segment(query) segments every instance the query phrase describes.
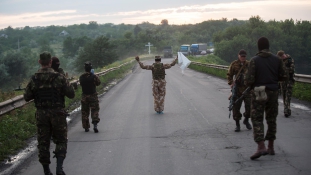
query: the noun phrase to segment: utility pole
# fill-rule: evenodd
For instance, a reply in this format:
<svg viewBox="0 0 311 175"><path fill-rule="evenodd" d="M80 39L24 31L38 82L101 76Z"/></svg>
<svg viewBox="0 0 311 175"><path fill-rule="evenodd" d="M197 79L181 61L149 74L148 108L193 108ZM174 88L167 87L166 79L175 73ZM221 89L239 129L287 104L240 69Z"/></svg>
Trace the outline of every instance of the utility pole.
<svg viewBox="0 0 311 175"><path fill-rule="evenodd" d="M144 45L149 47L149 56L150 54L150 47L154 45L150 44L150 43L149 41L147 45Z"/></svg>

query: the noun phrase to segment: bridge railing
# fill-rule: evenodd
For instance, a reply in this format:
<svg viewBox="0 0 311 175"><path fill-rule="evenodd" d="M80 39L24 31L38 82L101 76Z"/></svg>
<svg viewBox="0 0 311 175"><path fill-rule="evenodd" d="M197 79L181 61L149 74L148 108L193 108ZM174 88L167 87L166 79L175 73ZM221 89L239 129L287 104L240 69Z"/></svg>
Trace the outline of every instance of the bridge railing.
<svg viewBox="0 0 311 175"><path fill-rule="evenodd" d="M0 116L1 116L11 111L19 108L29 103L33 102L33 100L26 102L23 97L23 95L20 95L6 101L0 103ZM116 67L110 68L104 71L96 73L95 74L99 76L102 76L106 74L115 70L117 70L121 68L121 67L131 63L135 60L133 60L122 64L121 65ZM79 84L79 80L74 80L69 83L77 83L78 86Z"/></svg>
<svg viewBox="0 0 311 175"><path fill-rule="evenodd" d="M295 81L300 82L307 83L311 83L311 75L299 74L295 74L294 77ZM209 67L219 69L228 70L229 68L229 66L219 65L212 64L208 64L196 62L191 62L191 64L207 67Z"/></svg>

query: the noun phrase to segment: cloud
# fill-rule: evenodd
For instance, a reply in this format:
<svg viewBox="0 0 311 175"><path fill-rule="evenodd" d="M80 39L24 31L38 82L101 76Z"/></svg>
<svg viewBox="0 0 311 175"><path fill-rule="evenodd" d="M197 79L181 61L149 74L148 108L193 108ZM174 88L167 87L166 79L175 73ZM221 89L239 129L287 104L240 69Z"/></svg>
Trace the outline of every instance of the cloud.
<svg viewBox="0 0 311 175"><path fill-rule="evenodd" d="M246 20L253 16L259 15L263 19L267 21L275 19L278 20L292 19L305 20L311 20L311 1L307 0L297 0L293 1L289 0L263 0L261 1L231 2L227 3L207 3L203 5L186 5L173 8L152 9L146 10L122 11L110 13L88 13L87 10L83 11L72 9L63 10L21 14L17 15L0 15L0 28L4 28L10 25L13 27L34 26L59 25L67 25L84 23L88 23L88 21L97 21L99 24L104 23L113 23L117 24L121 23L130 24L136 24L147 21L159 25L162 19L167 19L170 24L198 23L206 20L213 19L230 18L228 19L236 18L240 20Z"/></svg>

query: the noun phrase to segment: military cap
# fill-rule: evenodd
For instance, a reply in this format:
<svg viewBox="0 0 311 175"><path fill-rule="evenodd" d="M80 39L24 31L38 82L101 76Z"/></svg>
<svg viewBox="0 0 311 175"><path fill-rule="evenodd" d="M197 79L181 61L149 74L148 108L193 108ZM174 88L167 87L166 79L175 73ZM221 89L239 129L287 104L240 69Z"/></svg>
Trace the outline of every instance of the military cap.
<svg viewBox="0 0 311 175"><path fill-rule="evenodd" d="M87 65L90 66L92 65L90 61L87 61L83 64L85 64L86 67Z"/></svg>
<svg viewBox="0 0 311 175"><path fill-rule="evenodd" d="M40 54L40 60L43 61L47 60L51 60L51 54L49 52L45 51L44 52Z"/></svg>
<svg viewBox="0 0 311 175"><path fill-rule="evenodd" d="M155 56L155 61L161 61L161 56Z"/></svg>
<svg viewBox="0 0 311 175"><path fill-rule="evenodd" d="M243 49L242 48L239 52L239 55L242 56L246 56L247 54L245 50Z"/></svg>
<svg viewBox="0 0 311 175"><path fill-rule="evenodd" d="M277 54L280 58L281 57L286 53L282 50L281 50L277 52Z"/></svg>

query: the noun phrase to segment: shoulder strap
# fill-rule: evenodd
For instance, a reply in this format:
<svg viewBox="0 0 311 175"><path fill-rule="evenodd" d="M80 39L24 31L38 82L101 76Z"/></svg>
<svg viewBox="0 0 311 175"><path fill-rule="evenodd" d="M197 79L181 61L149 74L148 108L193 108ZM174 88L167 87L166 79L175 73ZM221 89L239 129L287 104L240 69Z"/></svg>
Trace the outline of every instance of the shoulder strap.
<svg viewBox="0 0 311 175"><path fill-rule="evenodd" d="M245 62L238 72L236 76L235 75L235 79L234 82L238 76L239 78L239 76L241 72L245 67L247 63Z"/></svg>

